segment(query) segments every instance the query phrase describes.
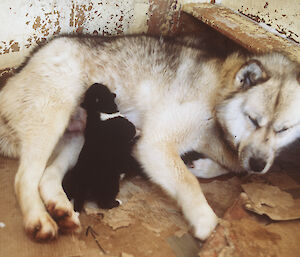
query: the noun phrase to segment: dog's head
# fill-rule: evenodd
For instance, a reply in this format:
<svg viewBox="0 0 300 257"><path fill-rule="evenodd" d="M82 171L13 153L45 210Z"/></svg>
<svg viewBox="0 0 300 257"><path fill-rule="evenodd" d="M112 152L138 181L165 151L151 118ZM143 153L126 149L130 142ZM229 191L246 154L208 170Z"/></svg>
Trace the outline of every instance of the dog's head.
<svg viewBox="0 0 300 257"><path fill-rule="evenodd" d="M82 107L89 111L96 112L94 111L110 114L118 112L118 109L115 100L116 95L110 91L107 87L101 84L93 84L86 92L84 100L82 104L81 105Z"/></svg>
<svg viewBox="0 0 300 257"><path fill-rule="evenodd" d="M237 56L232 56L224 63L223 78L223 85L225 94L220 97L216 110L216 116L227 140L238 153L239 160L242 167L249 172L254 172L265 173L272 165L276 155L281 149L291 143L300 136L300 66L286 57L278 53L273 53L260 56L249 57L243 60Z"/></svg>

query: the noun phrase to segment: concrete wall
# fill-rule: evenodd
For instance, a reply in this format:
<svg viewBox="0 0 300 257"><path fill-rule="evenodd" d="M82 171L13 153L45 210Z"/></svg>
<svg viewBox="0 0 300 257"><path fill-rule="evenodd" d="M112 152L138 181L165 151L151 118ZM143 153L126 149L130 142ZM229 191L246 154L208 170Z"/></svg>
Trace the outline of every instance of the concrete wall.
<svg viewBox="0 0 300 257"><path fill-rule="evenodd" d="M49 38L62 33L85 33L105 35L111 35L127 33L139 33L147 31L147 13L150 7L149 0L66 0L0 0L0 70L9 67L13 67L20 64L33 47Z"/></svg>
<svg viewBox="0 0 300 257"><path fill-rule="evenodd" d="M179 19L179 6L176 0L0 0L0 77L8 74L11 70L10 68L18 66L36 45L50 38L59 34L82 33L104 35L131 34L134 33L165 34L172 33L177 27L177 23Z"/></svg>

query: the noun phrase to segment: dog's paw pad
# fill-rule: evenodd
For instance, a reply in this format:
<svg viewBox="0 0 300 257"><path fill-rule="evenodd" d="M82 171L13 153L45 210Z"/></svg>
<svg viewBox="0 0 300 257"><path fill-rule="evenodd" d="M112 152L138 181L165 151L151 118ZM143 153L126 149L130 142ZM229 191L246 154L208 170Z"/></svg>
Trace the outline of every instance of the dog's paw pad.
<svg viewBox="0 0 300 257"><path fill-rule="evenodd" d="M25 226L25 230L26 232L33 240L38 241L47 241L55 239L57 237L57 233L58 229L57 224L52 220L50 216L46 216L46 217L40 219L34 222L30 222L26 225Z"/></svg>
<svg viewBox="0 0 300 257"><path fill-rule="evenodd" d="M73 232L78 233L81 231L81 227L80 222L78 216L78 214L74 212L72 216L66 216L62 218L57 221L61 232L64 233L68 233Z"/></svg>
<svg viewBox="0 0 300 257"><path fill-rule="evenodd" d="M202 240L206 240L212 233L216 227L218 223L218 219L215 215L211 217L207 217L207 218L205 221L201 222L201 221L199 222L197 227L194 227L194 234L198 239Z"/></svg>
<svg viewBox="0 0 300 257"><path fill-rule="evenodd" d="M47 204L47 209L50 214L57 223L60 229L60 232L66 233L73 232L79 232L81 229L78 212L77 214L73 209L71 209L58 207L55 203L51 202Z"/></svg>
<svg viewBox="0 0 300 257"><path fill-rule="evenodd" d="M60 228L60 232L65 233L79 233L81 232L81 228L80 223L78 224L74 222L75 221L68 219L63 220L58 222Z"/></svg>
<svg viewBox="0 0 300 257"><path fill-rule="evenodd" d="M59 207L56 203L52 202L49 202L46 207L47 209L47 210L53 219L58 220L59 220L72 215L73 209Z"/></svg>

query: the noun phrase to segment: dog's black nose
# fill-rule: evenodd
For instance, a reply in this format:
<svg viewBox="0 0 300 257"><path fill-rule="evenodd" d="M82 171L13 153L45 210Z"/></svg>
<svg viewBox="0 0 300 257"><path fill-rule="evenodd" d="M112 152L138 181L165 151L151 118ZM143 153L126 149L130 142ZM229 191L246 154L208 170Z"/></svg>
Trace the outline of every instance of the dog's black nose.
<svg viewBox="0 0 300 257"><path fill-rule="evenodd" d="M266 165L266 161L265 161L262 159L261 158L257 158L251 157L249 161L249 165L252 171L257 172L262 172Z"/></svg>

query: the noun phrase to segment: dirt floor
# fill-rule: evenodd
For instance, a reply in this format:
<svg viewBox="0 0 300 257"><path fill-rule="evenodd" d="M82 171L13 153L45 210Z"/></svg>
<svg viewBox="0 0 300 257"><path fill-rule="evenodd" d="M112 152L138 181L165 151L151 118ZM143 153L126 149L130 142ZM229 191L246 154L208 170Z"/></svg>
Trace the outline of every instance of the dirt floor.
<svg viewBox="0 0 300 257"><path fill-rule="evenodd" d="M18 164L17 160L0 157L0 257L16 256L21 257L73 257L77 256L92 257L102 256L129 257L193 257L197 256L208 257L216 256L235 257L255 257L259 256L298 257L300 250L299 242L300 238L300 220L296 218L300 208L300 175L297 164L289 159L290 154L286 154L286 160L280 163L269 173L263 176L228 175L216 179L204 180L199 180L207 198L216 213L222 218L216 232L204 243L194 239L177 205L159 188L144 178L137 177L122 181L121 190L119 196L123 203L120 207L108 211L96 209L91 205L86 207L86 212L80 215L83 229L80 235L62 235L55 241L48 243L37 243L30 240L23 230L21 213L17 204L13 189L13 180ZM245 209L253 209L255 206L268 208L262 212L267 214L260 215ZM270 219L267 215L271 216L275 220ZM259 195L252 195L253 191ZM247 192L241 195L243 191Z"/></svg>

